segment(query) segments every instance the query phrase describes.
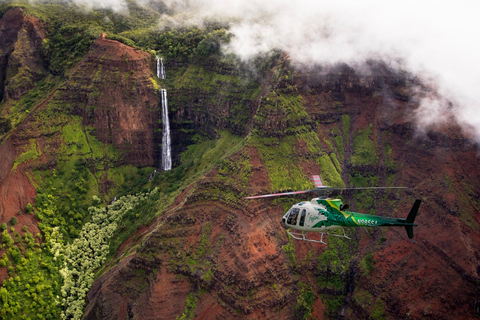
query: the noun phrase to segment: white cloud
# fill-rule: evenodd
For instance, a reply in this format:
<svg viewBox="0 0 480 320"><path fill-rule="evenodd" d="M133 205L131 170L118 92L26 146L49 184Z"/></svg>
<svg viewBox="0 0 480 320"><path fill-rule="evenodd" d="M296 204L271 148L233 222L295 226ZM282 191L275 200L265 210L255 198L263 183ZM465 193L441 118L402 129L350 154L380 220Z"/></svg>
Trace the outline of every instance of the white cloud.
<svg viewBox="0 0 480 320"><path fill-rule="evenodd" d="M480 137L480 64L477 60L480 56L480 42L477 35L480 30L480 2L472 0L449 1L417 0L392 1L378 0L351 1L347 0L299 0L295 1L277 0L261 2L254 0L202 0L196 2L196 10L206 16L234 17L236 22L232 24L231 31L234 36L228 48L246 59L258 53L274 48L285 50L294 61L302 62L331 63L344 62L356 64L371 58L380 58L386 61L402 61L406 69L419 75L427 82L434 80L432 84L443 98L435 102L431 99L422 99L419 114L437 114L420 120L424 125L434 125L445 121L442 116L446 98L454 103L453 112L458 120L475 128ZM431 112L436 108L437 112Z"/></svg>
<svg viewBox="0 0 480 320"><path fill-rule="evenodd" d="M204 18L216 18L230 21L233 38L227 49L234 52L244 59L274 48L285 50L295 62L333 63L342 62L357 64L370 58L380 58L386 61L401 61L407 70L422 76L427 81L434 79L436 88L443 97L453 102L457 119L474 127L480 137L480 64L477 60L480 55L480 42L477 35L480 30L480 1L474 0L409 0L397 1L375 0L271 0L267 1L249 0L164 0L167 6L182 14L172 21L178 24L178 17L185 19L184 23L198 23ZM103 3L122 7L123 1L107 0ZM430 122L441 121L441 117L437 118L432 117ZM431 103L425 104L425 110L429 110Z"/></svg>

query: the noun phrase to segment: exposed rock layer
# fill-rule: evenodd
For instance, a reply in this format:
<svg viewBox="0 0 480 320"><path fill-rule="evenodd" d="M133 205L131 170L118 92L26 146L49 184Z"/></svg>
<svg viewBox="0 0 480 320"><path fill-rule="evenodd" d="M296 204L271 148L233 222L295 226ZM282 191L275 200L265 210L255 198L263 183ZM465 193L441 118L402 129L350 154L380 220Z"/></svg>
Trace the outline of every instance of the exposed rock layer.
<svg viewBox="0 0 480 320"><path fill-rule="evenodd" d="M125 152L125 163L146 166L158 166L160 161L158 143L161 138L156 130L159 126L158 121L161 100L153 87L152 60L151 55L142 51L131 48L116 41L106 39L102 36L94 42L91 49L84 59L72 70L68 79L55 98L70 108L72 113L82 116L84 125L95 127L95 135L100 141L110 144Z"/></svg>
<svg viewBox="0 0 480 320"><path fill-rule="evenodd" d="M416 243L408 241L403 229L376 229L370 236L358 229L358 252L354 253L344 302L349 318L366 318L372 313L372 302L379 301L385 305L384 315L390 318L420 318L426 316L439 319L457 318L468 319L473 317L479 277L477 268L480 250L479 213L476 196L480 190L480 177L473 173L479 164L478 147L464 138L455 124L423 136L409 117L418 106L412 98L421 86L413 80L384 68L372 76L357 75L353 70L333 71L320 77L314 70L277 85L276 90L296 87L304 102L304 107L313 122L307 122L323 142L339 133L334 128L342 127L342 116L349 116L349 131L343 133L345 159L342 163L344 181L350 181L352 172L360 172L365 176L378 176L380 184L385 184L387 177L393 173L400 177L398 184L411 187L397 204L395 212L385 204L376 208L375 213L405 217L415 198L422 198L421 215L417 218ZM207 290L200 295L195 314L202 319L244 318L273 319L290 319L295 317L295 306L300 288L296 286L297 278L315 283L318 273L315 260L308 260L308 254L321 255L324 246L296 241L295 248L296 261L309 261L301 268L290 266L283 247L287 242L279 222L284 211L269 201L251 202L223 198L221 194L240 193L238 183L222 181L215 169L178 198L176 206L172 207L146 238L139 252L118 265L98 279L90 293L86 317L93 320L100 315L116 318L122 310L128 310L128 316L148 319L180 316L186 303L177 303L182 296L185 302L187 292L197 292L199 287ZM351 160L355 133L370 125L379 163L357 164ZM231 160L246 154L254 171L247 188L249 193L267 192L267 168L253 147L235 154ZM260 104L259 111L268 126L256 127L275 135L275 131L283 132L280 137L289 134L287 123L288 112L265 112ZM305 172L318 173L323 169L313 160L320 155L310 154L307 146L297 142L298 160ZM375 269L368 277L358 267L363 256L369 252L374 253ZM136 258L156 265L155 269L147 268L148 277L132 277L137 267ZM333 289L319 289L312 314L322 318L324 307L319 296L324 293L335 294ZM362 306L353 295L360 290L370 292L374 301ZM206 236L210 252L203 259L195 255ZM130 296L131 288L119 293L118 288L126 284L141 291ZM194 267L187 260L200 259ZM385 149L385 145L393 146L391 154ZM331 152L332 145L325 143L324 147ZM450 180L459 176L464 182ZM213 190L219 190L219 195L212 195Z"/></svg>
<svg viewBox="0 0 480 320"><path fill-rule="evenodd" d="M0 22L0 100L18 99L32 88L34 84L41 76L44 72L41 57L42 42L45 37L45 32L42 25L38 19L28 14L22 8L13 8L5 13Z"/></svg>

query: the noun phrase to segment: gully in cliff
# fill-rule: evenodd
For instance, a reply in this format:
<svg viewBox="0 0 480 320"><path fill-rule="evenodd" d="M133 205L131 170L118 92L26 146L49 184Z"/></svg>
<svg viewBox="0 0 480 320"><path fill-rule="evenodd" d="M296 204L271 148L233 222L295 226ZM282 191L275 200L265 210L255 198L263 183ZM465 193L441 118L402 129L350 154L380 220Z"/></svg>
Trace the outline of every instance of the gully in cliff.
<svg viewBox="0 0 480 320"><path fill-rule="evenodd" d="M345 233L344 227L405 227L408 236L411 240L414 235L413 231L414 221L417 215L422 200L416 200L409 213L406 219L400 218L394 218L371 215L348 211L349 206L345 204L339 199L332 199L324 197L320 197L298 203L292 206L282 218L282 222L285 227L300 231L300 233L287 231L294 239L314 242L326 244L323 240L324 234L350 239ZM247 197L245 199L253 199L306 193L311 192L325 192L344 190L385 189L398 189L404 187L380 187L358 188L339 188L324 186L319 175L312 177L316 188L307 190L263 195ZM321 240L306 239L306 234L309 232L316 232L321 234ZM343 235L328 233L329 230L342 229Z"/></svg>

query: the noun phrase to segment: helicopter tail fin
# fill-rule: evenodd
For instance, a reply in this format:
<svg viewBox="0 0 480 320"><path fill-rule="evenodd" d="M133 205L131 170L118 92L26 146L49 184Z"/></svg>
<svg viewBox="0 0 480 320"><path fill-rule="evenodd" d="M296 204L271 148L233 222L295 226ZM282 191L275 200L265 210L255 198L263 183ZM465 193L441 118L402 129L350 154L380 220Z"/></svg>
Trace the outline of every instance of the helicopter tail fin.
<svg viewBox="0 0 480 320"><path fill-rule="evenodd" d="M414 237L413 226L405 226L406 231L409 238L412 239Z"/></svg>
<svg viewBox="0 0 480 320"><path fill-rule="evenodd" d="M418 210L420 206L421 202L421 200L417 199L411 209L409 214L406 219L406 222L409 223L414 223L414 221L418 213Z"/></svg>
<svg viewBox="0 0 480 320"><path fill-rule="evenodd" d="M413 224L416 217L418 213L418 210L420 206L421 202L421 200L417 199L411 209L406 219L406 222L410 224ZM409 238L412 239L414 236L413 230L413 226L411 225L407 226L405 226L406 231Z"/></svg>

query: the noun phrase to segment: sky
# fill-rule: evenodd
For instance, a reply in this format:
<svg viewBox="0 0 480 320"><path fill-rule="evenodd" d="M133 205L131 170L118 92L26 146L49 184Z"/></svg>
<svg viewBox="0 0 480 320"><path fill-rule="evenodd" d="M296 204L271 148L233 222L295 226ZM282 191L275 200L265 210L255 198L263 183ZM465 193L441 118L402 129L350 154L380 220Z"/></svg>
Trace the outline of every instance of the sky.
<svg viewBox="0 0 480 320"><path fill-rule="evenodd" d="M332 64L343 62L358 66L368 59L377 58L421 76L427 84L436 89L441 95L421 98L417 115L419 123L426 127L438 125L450 118L442 116L444 111L450 109L459 122L473 129L474 134L480 142L480 64L477 60L480 55L480 1L476 0L405 0L399 1L377 0L271 0L267 1L249 0L164 0L168 7L180 13L184 24L198 24L205 18L216 18L230 21L233 38L225 51L234 52L243 59L248 60L257 54L276 48L287 52L293 62ZM120 0L103 0L101 5L122 8L125 4ZM76 0L86 2L93 4L94 0ZM164 16L164 22L173 20ZM453 102L453 108L449 107L449 102Z"/></svg>

